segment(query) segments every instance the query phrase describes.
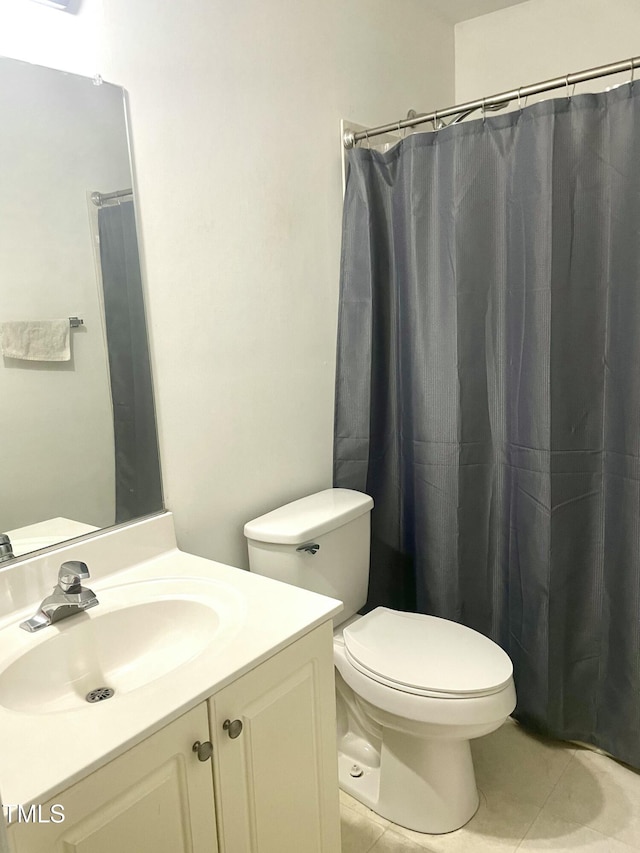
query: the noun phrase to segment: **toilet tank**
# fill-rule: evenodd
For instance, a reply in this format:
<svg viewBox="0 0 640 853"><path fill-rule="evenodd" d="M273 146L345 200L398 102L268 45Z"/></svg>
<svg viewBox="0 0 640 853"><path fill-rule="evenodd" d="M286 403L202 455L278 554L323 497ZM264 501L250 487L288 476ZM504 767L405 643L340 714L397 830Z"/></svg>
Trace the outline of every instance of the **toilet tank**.
<svg viewBox="0 0 640 853"><path fill-rule="evenodd" d="M356 491L338 488L325 490L285 505L247 523L243 530L247 539L250 571L341 600L345 607L335 620L336 626L354 615L366 602L368 587L370 539L370 517L373 501L370 496Z"/></svg>

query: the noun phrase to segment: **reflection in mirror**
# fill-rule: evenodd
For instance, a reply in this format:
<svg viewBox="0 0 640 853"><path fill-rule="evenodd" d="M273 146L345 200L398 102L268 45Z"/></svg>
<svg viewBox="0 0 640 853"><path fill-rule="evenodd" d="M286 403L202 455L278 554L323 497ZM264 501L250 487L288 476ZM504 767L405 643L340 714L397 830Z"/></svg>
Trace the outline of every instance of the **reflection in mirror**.
<svg viewBox="0 0 640 853"><path fill-rule="evenodd" d="M0 416L0 533L8 534L9 542L0 541L0 562L55 543L162 509L161 483L136 230L123 90L116 86L8 59L0 59Z"/></svg>

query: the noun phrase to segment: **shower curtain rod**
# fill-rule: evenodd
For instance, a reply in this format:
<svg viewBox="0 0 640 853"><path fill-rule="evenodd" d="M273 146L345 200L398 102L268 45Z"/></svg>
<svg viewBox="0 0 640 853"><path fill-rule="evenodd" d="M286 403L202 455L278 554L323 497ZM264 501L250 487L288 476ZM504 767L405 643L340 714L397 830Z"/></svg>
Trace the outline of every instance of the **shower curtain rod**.
<svg viewBox="0 0 640 853"><path fill-rule="evenodd" d="M563 87L568 88L574 84L630 70L631 76L630 82L633 83L633 71L640 66L640 56L593 68L510 90L484 98L449 107L373 128L363 131L346 131L343 135L343 146L348 149L353 148L361 140L406 128L414 127L421 124L431 122L437 127L438 120L445 117L474 111L478 109L496 108L500 105L505 106L516 99L520 104L522 99L535 94Z"/></svg>
<svg viewBox="0 0 640 853"><path fill-rule="evenodd" d="M98 207L109 201L127 197L128 196L132 196L133 192L131 188L107 193L93 192L91 195L91 201Z"/></svg>

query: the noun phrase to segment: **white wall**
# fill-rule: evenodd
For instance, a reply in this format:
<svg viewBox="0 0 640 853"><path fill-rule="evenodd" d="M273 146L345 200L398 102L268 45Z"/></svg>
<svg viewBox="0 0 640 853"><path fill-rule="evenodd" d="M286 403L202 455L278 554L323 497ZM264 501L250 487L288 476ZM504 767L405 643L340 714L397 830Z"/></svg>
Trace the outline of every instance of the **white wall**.
<svg viewBox="0 0 640 853"><path fill-rule="evenodd" d="M640 3L635 0L530 0L522 4L458 24L455 29L456 69L456 99L459 103L569 73L640 55ZM579 85L575 91L598 91L627 79L631 76L627 73ZM537 98L562 96L562 92L537 96Z"/></svg>
<svg viewBox="0 0 640 853"><path fill-rule="evenodd" d="M105 0L105 24L112 55L111 76L129 89L158 398L163 474L167 504L175 513L180 546L237 565L246 564L243 522L284 502L331 485L335 351L341 216L339 118L346 117L365 123L380 123L449 100L453 93L453 29L429 16L424 0L366 0L309 2L246 0L224 4L195 0L172 4L159 0Z"/></svg>
<svg viewBox="0 0 640 853"><path fill-rule="evenodd" d="M6 32L8 0L0 0L0 51L87 73L98 71L129 90L156 386L166 505L174 511L181 548L239 565L246 563L243 522L280 503L331 485L333 408L341 207L339 118L371 125L404 117L408 109L426 110L453 100L453 27L430 14L425 0L324 0L320 2L241 0L226 5L205 0L102 0L103 23L94 0L83 0L83 20L30 3L29 21L13 20L13 40ZM45 38L55 15L60 53Z"/></svg>

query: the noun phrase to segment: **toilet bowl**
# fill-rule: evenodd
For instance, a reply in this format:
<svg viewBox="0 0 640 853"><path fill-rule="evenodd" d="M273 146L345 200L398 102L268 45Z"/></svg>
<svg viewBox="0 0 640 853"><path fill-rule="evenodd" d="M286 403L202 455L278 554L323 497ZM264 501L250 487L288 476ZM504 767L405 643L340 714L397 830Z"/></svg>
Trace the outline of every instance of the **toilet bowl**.
<svg viewBox="0 0 640 853"><path fill-rule="evenodd" d="M510 658L499 646L480 633L449 620L379 607L363 616L356 614L365 604L368 586L371 497L348 489L328 489L279 508L245 524L251 571L340 599L345 605L334 632L339 783L342 789L386 819L419 832L439 834L453 831L466 823L477 810L478 799L469 740L496 730L515 708L516 698Z"/></svg>
<svg viewBox="0 0 640 853"><path fill-rule="evenodd" d="M497 729L516 706L510 659L499 647L477 632L447 620L378 608L365 616L350 622L345 631L337 629L334 636L340 787L373 810L395 823L425 833L447 833L465 824L474 814L479 805L469 741ZM444 639L449 646L424 660L424 649ZM422 649L410 641L423 634ZM359 633L359 642L353 640L353 630ZM362 646L363 636L371 646Z"/></svg>

